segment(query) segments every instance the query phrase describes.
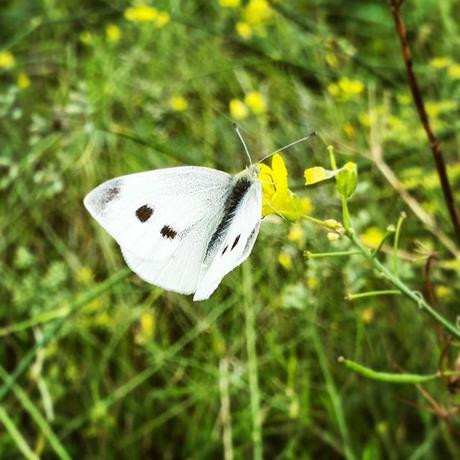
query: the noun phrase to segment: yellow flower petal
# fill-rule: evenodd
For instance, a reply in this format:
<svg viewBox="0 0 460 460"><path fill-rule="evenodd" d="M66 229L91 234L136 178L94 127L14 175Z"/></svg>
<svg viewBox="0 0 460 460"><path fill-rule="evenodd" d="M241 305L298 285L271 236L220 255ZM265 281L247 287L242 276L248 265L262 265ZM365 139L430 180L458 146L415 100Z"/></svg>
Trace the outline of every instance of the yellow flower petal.
<svg viewBox="0 0 460 460"><path fill-rule="evenodd" d="M249 39L252 35L252 30L251 26L247 23L243 21L241 21L236 23L235 28L236 31L241 38L245 39Z"/></svg>
<svg viewBox="0 0 460 460"><path fill-rule="evenodd" d="M245 102L248 107L256 114L260 114L265 112L266 110L266 103L264 98L260 92L254 91L250 91L245 97Z"/></svg>
<svg viewBox="0 0 460 460"><path fill-rule="evenodd" d="M273 155L272 162L273 179L274 181L276 190L280 192L286 193L288 188L287 176L288 176L287 170L283 159L281 155L277 153Z"/></svg>
<svg viewBox="0 0 460 460"><path fill-rule="evenodd" d="M304 171L305 183L307 186L312 185L325 180L332 178L335 174L334 172L318 166L316 167L309 168Z"/></svg>
<svg viewBox="0 0 460 460"><path fill-rule="evenodd" d="M249 112L247 107L241 100L237 99L234 99L230 101L229 108L230 114L233 119L237 120L241 120L245 119L248 115Z"/></svg>
<svg viewBox="0 0 460 460"><path fill-rule="evenodd" d="M188 107L188 102L184 97L180 96L174 96L170 98L169 103L170 107L175 111L180 112L185 111Z"/></svg>
<svg viewBox="0 0 460 460"><path fill-rule="evenodd" d="M241 4L241 0L219 0L219 3L221 7L228 8L238 8Z"/></svg>
<svg viewBox="0 0 460 460"><path fill-rule="evenodd" d="M0 54L0 68L7 69L14 67L15 63L15 59L12 53L8 51L1 51Z"/></svg>

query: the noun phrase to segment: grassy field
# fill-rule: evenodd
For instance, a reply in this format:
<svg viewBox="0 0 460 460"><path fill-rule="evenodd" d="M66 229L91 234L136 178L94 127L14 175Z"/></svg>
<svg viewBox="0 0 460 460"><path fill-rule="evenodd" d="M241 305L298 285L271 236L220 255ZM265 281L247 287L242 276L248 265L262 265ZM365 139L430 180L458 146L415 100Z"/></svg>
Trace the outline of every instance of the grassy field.
<svg viewBox="0 0 460 460"><path fill-rule="evenodd" d="M136 2L96 0L6 0L0 4L0 459L341 459L421 459L460 458L459 335L455 325L460 305L460 245L454 231L430 149L412 97L390 7L385 1L312 1L214 0ZM210 300L198 303L145 283L127 269L116 242L89 216L81 200L97 184L120 175L170 166L205 165L236 174L246 166L246 156L231 126L237 121L255 160L315 130L317 137L283 152L291 189L303 202L305 214L287 220L274 215L265 218L251 258L225 278ZM459 105L460 89L460 2L456 0L406 0L401 10L414 58L414 67L431 125L439 139L455 199L460 203ZM333 145L338 168L351 161L358 166L358 186L348 201L350 224L343 220L341 201L334 179L306 187L303 170L314 167L331 168L328 148ZM345 224L333 231L329 218ZM424 303L445 321L435 321Z"/></svg>

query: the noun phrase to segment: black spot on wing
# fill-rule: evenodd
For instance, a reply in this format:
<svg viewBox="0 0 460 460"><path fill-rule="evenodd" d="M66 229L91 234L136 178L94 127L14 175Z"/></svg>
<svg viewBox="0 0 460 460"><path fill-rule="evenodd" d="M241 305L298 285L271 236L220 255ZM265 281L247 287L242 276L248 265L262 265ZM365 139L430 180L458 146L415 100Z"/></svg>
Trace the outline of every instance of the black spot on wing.
<svg viewBox="0 0 460 460"><path fill-rule="evenodd" d="M236 210L242 199L252 184L250 180L245 177L241 177L235 184L232 190L226 200L223 218L211 238L206 253L208 254L219 240L232 221Z"/></svg>
<svg viewBox="0 0 460 460"><path fill-rule="evenodd" d="M147 205L144 205L140 207L135 211L136 216L140 222L145 222L152 216L153 212L153 208Z"/></svg>
<svg viewBox="0 0 460 460"><path fill-rule="evenodd" d="M121 181L116 180L111 182L110 186L103 188L101 195L99 195L99 202L98 204L101 210L102 210L111 202L119 198L120 194Z"/></svg>
<svg viewBox="0 0 460 460"><path fill-rule="evenodd" d="M160 232L163 237L169 239L173 239L176 237L177 233L177 232L168 225L164 225L166 226L163 226Z"/></svg>
<svg viewBox="0 0 460 460"><path fill-rule="evenodd" d="M222 252L222 255L224 255L228 248L228 245L226 245Z"/></svg>
<svg viewBox="0 0 460 460"><path fill-rule="evenodd" d="M254 239L255 239L258 228L260 224L260 222L258 222L252 230L246 242L244 253L246 253L249 248L252 244Z"/></svg>
<svg viewBox="0 0 460 460"><path fill-rule="evenodd" d="M236 246L238 244L239 238L240 240L241 235L238 235L235 239L230 250L232 251Z"/></svg>

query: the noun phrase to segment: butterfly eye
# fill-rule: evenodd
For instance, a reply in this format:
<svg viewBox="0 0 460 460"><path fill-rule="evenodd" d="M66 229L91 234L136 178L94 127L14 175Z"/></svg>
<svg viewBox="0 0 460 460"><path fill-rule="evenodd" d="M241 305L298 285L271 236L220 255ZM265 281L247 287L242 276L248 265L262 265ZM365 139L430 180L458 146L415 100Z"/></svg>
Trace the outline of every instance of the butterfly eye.
<svg viewBox="0 0 460 460"><path fill-rule="evenodd" d="M152 215L153 213L153 209L147 205L143 205L137 209L135 213L137 218L142 222L146 222Z"/></svg>

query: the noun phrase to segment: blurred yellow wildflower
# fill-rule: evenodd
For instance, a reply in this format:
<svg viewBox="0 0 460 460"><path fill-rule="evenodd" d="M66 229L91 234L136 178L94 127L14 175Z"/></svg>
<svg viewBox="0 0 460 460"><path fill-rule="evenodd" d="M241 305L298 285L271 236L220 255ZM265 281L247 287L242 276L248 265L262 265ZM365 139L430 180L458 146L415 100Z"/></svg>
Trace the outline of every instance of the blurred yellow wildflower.
<svg viewBox="0 0 460 460"><path fill-rule="evenodd" d="M137 22L154 22L158 19L159 12L157 9L149 5L143 4L139 4L139 5L127 8L124 12L124 16L128 21Z"/></svg>
<svg viewBox="0 0 460 460"><path fill-rule="evenodd" d="M327 87L327 91L334 97L344 99L350 99L354 96L358 95L363 92L364 86L362 82L358 80L354 80L344 77L339 80L338 82L329 84Z"/></svg>
<svg viewBox="0 0 460 460"><path fill-rule="evenodd" d="M273 11L269 4L266 0L249 0L249 2L244 9L243 14L243 18L249 25L259 26L271 19Z"/></svg>
<svg viewBox="0 0 460 460"><path fill-rule="evenodd" d="M156 324L155 317L153 312L143 312L139 319L139 327L136 334L135 339L136 344L144 344L150 341L154 337L156 328Z"/></svg>
<svg viewBox="0 0 460 460"><path fill-rule="evenodd" d="M361 81L357 80L353 80L346 78L341 78L338 83L338 85L341 90L344 94L354 95L359 94L363 91L364 87L363 83Z"/></svg>
<svg viewBox="0 0 460 460"><path fill-rule="evenodd" d="M188 102L184 97L180 96L172 96L169 101L169 104L171 108L175 111L180 112L185 111L188 107Z"/></svg>
<svg viewBox="0 0 460 460"><path fill-rule="evenodd" d="M161 11L149 5L143 4L139 4L139 5L127 8L124 13L124 17L129 21L133 22L146 23L153 23L155 27L161 28L165 25L170 21L170 17L169 13Z"/></svg>
<svg viewBox="0 0 460 460"><path fill-rule="evenodd" d="M453 100L444 100L440 101L427 101L425 105L426 110L429 116L434 118L444 113L448 113L457 109L458 105L457 101Z"/></svg>
<svg viewBox="0 0 460 460"><path fill-rule="evenodd" d="M460 64L451 64L453 65L449 66L447 72L450 78L451 77L453 79L460 79Z"/></svg>
<svg viewBox="0 0 460 460"><path fill-rule="evenodd" d="M89 46L90 45L93 43L93 36L91 32L87 31L83 31L80 35L79 38L82 44Z"/></svg>
<svg viewBox="0 0 460 460"><path fill-rule="evenodd" d="M449 58L445 57L435 57L437 58L433 58L430 62L429 65L435 69L443 69L447 67L451 64L451 60Z"/></svg>
<svg viewBox="0 0 460 460"><path fill-rule="evenodd" d="M29 78L27 74L23 72L20 72L17 79L17 86L21 89L27 89L30 85L31 83Z"/></svg>
<svg viewBox="0 0 460 460"><path fill-rule="evenodd" d="M302 200L294 194L288 189L288 175L283 158L280 154L275 154L272 159L272 163L271 167L264 164L259 165L259 179L261 183L263 198L262 215L265 216L273 214L278 214L289 220L294 221L299 219L305 214L309 213L312 208L310 200L306 199Z"/></svg>
<svg viewBox="0 0 460 460"><path fill-rule="evenodd" d="M160 12L158 15L154 25L158 28L160 28L164 26L168 23L170 22L170 17L169 13L165 12Z"/></svg>
<svg viewBox="0 0 460 460"><path fill-rule="evenodd" d="M219 3L221 7L228 8L238 8L241 4L241 0L219 0Z"/></svg>
<svg viewBox="0 0 460 460"><path fill-rule="evenodd" d="M265 112L266 108L266 104L265 100L263 96L260 92L255 91L251 91L245 96L245 100L244 100L247 106L256 114L260 114Z"/></svg>
<svg viewBox="0 0 460 460"><path fill-rule="evenodd" d="M106 36L108 42L115 43L119 42L122 36L122 32L120 28L116 25L114 24L111 24L107 25L105 30Z"/></svg>
<svg viewBox="0 0 460 460"><path fill-rule="evenodd" d="M278 257L278 261L281 266L286 270L290 270L292 267L292 259L290 254L286 252L281 252Z"/></svg>
<svg viewBox="0 0 460 460"><path fill-rule="evenodd" d="M330 67L335 68L339 65L338 60L335 54L331 52L327 52L325 56L325 59L327 63Z"/></svg>
<svg viewBox="0 0 460 460"><path fill-rule="evenodd" d="M319 281L318 278L310 276L306 278L306 282L307 286L309 289L314 289L319 285Z"/></svg>
<svg viewBox="0 0 460 460"><path fill-rule="evenodd" d="M370 307L368 308L363 309L360 316L362 321L367 324L373 321L374 317L374 312L373 308Z"/></svg>
<svg viewBox="0 0 460 460"><path fill-rule="evenodd" d="M15 59L12 53L8 51L1 51L0 54L0 68L3 69L9 69L15 66Z"/></svg>
<svg viewBox="0 0 460 460"><path fill-rule="evenodd" d="M237 99L232 99L229 104L229 109L231 117L236 120L241 120L245 119L248 115L249 112L247 107L241 100Z"/></svg>
<svg viewBox="0 0 460 460"><path fill-rule="evenodd" d="M450 297L451 293L452 292L450 288L444 285L439 285L435 287L435 292L436 296L440 299L445 299L449 297Z"/></svg>
<svg viewBox="0 0 460 460"><path fill-rule="evenodd" d="M378 228L374 226L370 226L372 227L367 228L365 232L359 236L364 245L369 247L372 248L377 248L381 242L385 235L384 235L383 231Z"/></svg>
<svg viewBox="0 0 460 460"><path fill-rule="evenodd" d="M80 284L87 284L93 280L94 276L94 274L91 268L83 266L76 272L75 276L75 280Z"/></svg>
<svg viewBox="0 0 460 460"><path fill-rule="evenodd" d="M244 39L249 39L252 35L252 29L250 25L246 22L240 21L236 23L235 28L236 32Z"/></svg>
<svg viewBox="0 0 460 460"><path fill-rule="evenodd" d="M290 230L288 236L288 240L292 242L301 243L304 239L304 231L302 226L298 223L295 223L291 225Z"/></svg>
<svg viewBox="0 0 460 460"><path fill-rule="evenodd" d="M347 122L343 125L343 129L348 138L352 140L354 139L356 135L356 131L352 123L351 122Z"/></svg>

